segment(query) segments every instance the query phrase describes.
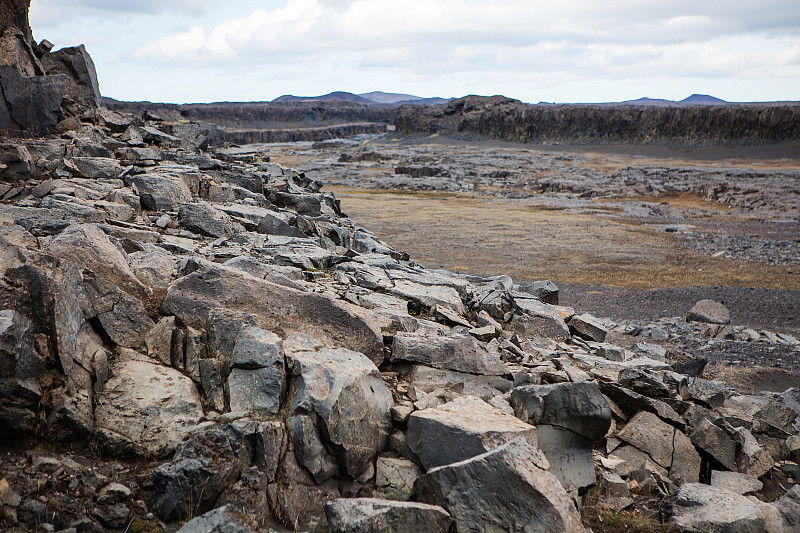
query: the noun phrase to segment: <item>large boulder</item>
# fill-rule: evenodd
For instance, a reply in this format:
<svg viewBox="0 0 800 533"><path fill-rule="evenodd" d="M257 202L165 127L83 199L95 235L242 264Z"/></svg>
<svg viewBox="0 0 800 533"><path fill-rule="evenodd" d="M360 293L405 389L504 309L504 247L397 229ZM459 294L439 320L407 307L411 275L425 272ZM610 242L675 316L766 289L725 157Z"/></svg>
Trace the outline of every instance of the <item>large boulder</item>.
<svg viewBox="0 0 800 533"><path fill-rule="evenodd" d="M723 304L709 299L704 299L697 302L686 315L686 320L691 321L715 324L726 324L730 323L730 312Z"/></svg>
<svg viewBox="0 0 800 533"><path fill-rule="evenodd" d="M66 80L64 76L41 76L27 77L13 67L0 64L0 88L3 96L0 100L0 129L16 135L26 134L36 136L49 134L53 132L58 122L62 99L66 85Z"/></svg>
<svg viewBox="0 0 800 533"><path fill-rule="evenodd" d="M518 298L514 298L512 326L514 332L525 337L542 337L557 340L567 340L570 336L569 328L562 317L552 305L546 304L535 298Z"/></svg>
<svg viewBox="0 0 800 533"><path fill-rule="evenodd" d="M383 382L379 371L372 361L362 354L348 350L328 348L308 337L295 337L284 344L292 376L291 396L287 413L297 460L312 473L318 484L340 472L354 478L373 474L375 457L387 446L391 425L390 410L393 404L392 394Z"/></svg>
<svg viewBox="0 0 800 533"><path fill-rule="evenodd" d="M409 418L406 438L409 448L425 469L450 464L477 456L495 448L521 435L536 447L537 440L535 428L473 396L462 396L443 405L414 412Z"/></svg>
<svg viewBox="0 0 800 533"><path fill-rule="evenodd" d="M262 326L276 332L283 337L299 332L306 333L335 346L339 346L363 353L379 365L383 360L383 338L379 326L364 310L353 305L334 300L324 295L297 290L257 278L236 269L205 263L202 268L179 279L171 285L162 307L164 314L173 315L189 326L202 329L208 327L210 311L221 308L249 313L258 317Z"/></svg>
<svg viewBox="0 0 800 533"><path fill-rule="evenodd" d="M539 438L538 446L549 460L551 471L559 480L565 488L581 488L594 484L595 477L592 453L594 442L605 435L611 425L611 408L595 383L583 382L548 385L529 385L516 388L512 391L511 403L517 416L537 427Z"/></svg>
<svg viewBox="0 0 800 533"><path fill-rule="evenodd" d="M154 211L167 211L177 209L181 203L190 202L192 198L192 193L184 180L178 177L154 174L142 174L131 178L133 190L139 197L143 209Z"/></svg>
<svg viewBox="0 0 800 533"><path fill-rule="evenodd" d="M330 533L380 533L384 532L449 533L452 520L447 512L442 507L420 503L384 500L372 498L354 498L350 499L335 499L324 505Z"/></svg>
<svg viewBox="0 0 800 533"><path fill-rule="evenodd" d="M199 394L192 380L175 369L148 362L131 360L118 363L113 367L113 375L97 398L97 406L94 413L96 428L107 449L113 452L124 452L152 456L163 456L172 452L175 448L200 420L203 415Z"/></svg>
<svg viewBox="0 0 800 533"><path fill-rule="evenodd" d="M462 462L435 468L419 478L415 484L414 493L417 500L445 508L452 516L459 532L500 532L515 531L529 533L585 533L578 513L568 494L550 471L546 457L524 438L517 438L500 447Z"/></svg>

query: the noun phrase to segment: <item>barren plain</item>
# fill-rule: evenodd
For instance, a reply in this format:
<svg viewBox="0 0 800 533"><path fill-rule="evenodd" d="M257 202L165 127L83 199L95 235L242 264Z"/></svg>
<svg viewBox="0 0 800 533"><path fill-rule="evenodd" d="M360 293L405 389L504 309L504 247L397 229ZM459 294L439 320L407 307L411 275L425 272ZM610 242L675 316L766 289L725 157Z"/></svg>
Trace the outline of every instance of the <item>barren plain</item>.
<svg viewBox="0 0 800 533"><path fill-rule="evenodd" d="M549 279L559 286L561 304L617 320L653 322L683 316L698 299L709 298L722 302L731 310L732 324L799 335L800 323L800 148L796 146L673 148L653 146L539 146L494 142L465 142L435 137L399 141L390 137L365 137L352 141L268 145L273 161L296 168L334 191L347 215L368 226L393 247L407 251L422 265L477 275L509 274L517 282ZM765 353L736 342L702 348L715 360L798 369L797 355L791 350Z"/></svg>

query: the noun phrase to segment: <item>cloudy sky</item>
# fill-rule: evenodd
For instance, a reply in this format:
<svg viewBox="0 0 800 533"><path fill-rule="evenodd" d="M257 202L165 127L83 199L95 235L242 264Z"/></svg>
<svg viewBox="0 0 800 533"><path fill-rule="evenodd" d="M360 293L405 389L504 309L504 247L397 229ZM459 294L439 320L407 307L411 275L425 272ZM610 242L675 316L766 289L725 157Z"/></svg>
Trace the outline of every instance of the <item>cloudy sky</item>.
<svg viewBox="0 0 800 533"><path fill-rule="evenodd" d="M427 96L504 95L528 102L594 102L633 99L644 96L679 100L693 93L710 94L729 101L800 100L800 0L416 0L32 0L30 17L35 39L49 39L57 48L84 43L95 61L103 95L119 99L177 102L267 101L283 94L316 95L338 90L360 93L377 90Z"/></svg>

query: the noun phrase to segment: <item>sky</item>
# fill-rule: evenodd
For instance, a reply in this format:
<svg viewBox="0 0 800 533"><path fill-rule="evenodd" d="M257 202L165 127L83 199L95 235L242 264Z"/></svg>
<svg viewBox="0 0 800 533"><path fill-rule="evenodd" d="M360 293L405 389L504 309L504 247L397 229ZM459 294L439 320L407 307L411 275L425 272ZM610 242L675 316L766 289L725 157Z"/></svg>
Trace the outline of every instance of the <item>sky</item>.
<svg viewBox="0 0 800 533"><path fill-rule="evenodd" d="M161 102L268 101L284 94L311 96L338 90L359 93L378 91L445 97L500 94L527 102L613 102L645 97L680 100L694 93L709 94L728 101L800 100L800 0L389 0L31 0L30 20L34 38L50 40L57 48L84 44L95 62L102 95L122 100L147 100Z"/></svg>

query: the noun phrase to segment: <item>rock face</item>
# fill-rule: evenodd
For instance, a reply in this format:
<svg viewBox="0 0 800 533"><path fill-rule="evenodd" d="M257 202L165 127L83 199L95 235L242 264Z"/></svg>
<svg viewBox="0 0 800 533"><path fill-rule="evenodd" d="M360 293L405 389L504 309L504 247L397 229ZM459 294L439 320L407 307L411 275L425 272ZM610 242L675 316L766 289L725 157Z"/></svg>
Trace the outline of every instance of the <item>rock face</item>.
<svg viewBox="0 0 800 533"><path fill-rule="evenodd" d="M203 412L198 392L191 380L175 370L144 361L130 361L115 366L114 375L106 384L98 399L98 407L95 411L96 426L108 449L114 452L133 453L145 455L159 456L168 455L202 418Z"/></svg>
<svg viewBox="0 0 800 533"><path fill-rule="evenodd" d="M343 349L327 349L317 344L295 339L288 353L293 379L292 387L294 392L290 401L288 422L293 432L293 441L298 459L312 474L319 483L336 474L338 470L356 479L371 470L375 456L385 448L389 437L392 395L382 382L378 368L362 354Z"/></svg>

